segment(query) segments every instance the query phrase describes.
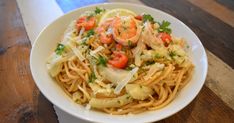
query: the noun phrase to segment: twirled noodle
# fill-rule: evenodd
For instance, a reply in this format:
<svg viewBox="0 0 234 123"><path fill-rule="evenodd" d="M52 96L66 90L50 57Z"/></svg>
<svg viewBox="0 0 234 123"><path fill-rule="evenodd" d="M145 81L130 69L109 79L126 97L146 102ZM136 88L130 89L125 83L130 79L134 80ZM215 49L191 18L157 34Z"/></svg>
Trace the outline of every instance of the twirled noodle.
<svg viewBox="0 0 234 123"><path fill-rule="evenodd" d="M141 31L138 36L129 39L123 40L120 37L112 39L111 43L105 42L103 38L99 38L102 34L115 33L107 30L115 29L116 25L112 25L108 22L111 21L116 22L113 18L93 27L93 30L86 30L85 27L80 28L74 22L78 23L78 21L73 21L65 32L61 43L50 57L47 64L49 71L51 74L66 93L76 102L83 105L90 105L92 109L96 109L114 115L121 115L130 113L135 114L151 110L156 110L164 107L170 103L176 96L181 89L189 82L192 77L194 66L190 60L185 49L185 41L177 37L173 37L167 32L171 39L163 42L162 33L157 29L161 26L149 21L136 20L130 16L128 17L116 17L117 20L124 18L124 21L129 20L135 27L131 29L134 33L134 28ZM126 35L120 32L112 36L120 35L125 35L127 38L132 32L130 32ZM118 56L124 56L124 58L128 60L123 67L124 61L117 62L124 59ZM100 15L94 13L91 17L95 18L104 13L99 13ZM103 33L97 31L104 28L105 27L107 32ZM117 90L121 93L116 93L117 85L120 90ZM117 24L119 29L122 28L121 24ZM126 47L126 41L131 43ZM133 43L138 42L140 39L140 43Z"/></svg>

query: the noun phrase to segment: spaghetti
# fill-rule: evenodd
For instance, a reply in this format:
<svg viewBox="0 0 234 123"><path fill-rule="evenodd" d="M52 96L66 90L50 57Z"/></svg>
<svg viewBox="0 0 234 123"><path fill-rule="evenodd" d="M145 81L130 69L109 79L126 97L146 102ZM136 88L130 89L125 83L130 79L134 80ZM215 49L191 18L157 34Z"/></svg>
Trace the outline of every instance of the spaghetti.
<svg viewBox="0 0 234 123"><path fill-rule="evenodd" d="M81 15L78 19L71 22L64 34L61 41L54 52L49 56L47 63L48 70L51 75L68 95L76 102L85 106L114 115L121 115L130 113L135 114L151 110L156 110L165 107L175 98L178 93L191 79L194 67L188 56L188 46L183 38L179 38L172 35L169 27L170 23L166 21L159 23L155 21L151 15L147 14L135 15L130 10L120 9L107 10L96 8L96 10L87 12Z"/></svg>

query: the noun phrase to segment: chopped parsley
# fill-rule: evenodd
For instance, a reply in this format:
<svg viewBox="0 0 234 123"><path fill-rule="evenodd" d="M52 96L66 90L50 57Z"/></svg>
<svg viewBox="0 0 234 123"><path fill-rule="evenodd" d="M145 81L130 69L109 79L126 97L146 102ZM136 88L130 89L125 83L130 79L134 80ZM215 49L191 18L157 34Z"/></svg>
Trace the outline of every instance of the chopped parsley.
<svg viewBox="0 0 234 123"><path fill-rule="evenodd" d="M146 66L154 64L156 62L152 61L146 61L146 63L144 64L148 65Z"/></svg>
<svg viewBox="0 0 234 123"><path fill-rule="evenodd" d="M171 30L172 31L169 27L171 23L167 21L164 21L163 19L162 23L159 23L160 26L158 30L160 32L164 32L170 34L171 34Z"/></svg>
<svg viewBox="0 0 234 123"><path fill-rule="evenodd" d="M127 48L126 47L122 47L122 50L126 52Z"/></svg>
<svg viewBox="0 0 234 123"><path fill-rule="evenodd" d="M93 83L95 80L96 78L97 80L95 73L93 71L89 77L88 83L89 81L89 83Z"/></svg>
<svg viewBox="0 0 234 123"><path fill-rule="evenodd" d="M129 94L126 98L126 99L130 99L130 98Z"/></svg>
<svg viewBox="0 0 234 123"><path fill-rule="evenodd" d="M134 46L134 45L131 40L128 40L128 46L129 48L133 48Z"/></svg>
<svg viewBox="0 0 234 123"><path fill-rule="evenodd" d="M160 54L158 53L157 53L155 54L155 58L158 58L156 59L161 58Z"/></svg>
<svg viewBox="0 0 234 123"><path fill-rule="evenodd" d="M87 45L86 41L82 41L81 45Z"/></svg>
<svg viewBox="0 0 234 123"><path fill-rule="evenodd" d="M175 44L175 43L172 39L171 42L168 43L171 45Z"/></svg>
<svg viewBox="0 0 234 123"><path fill-rule="evenodd" d="M107 59L102 56L99 56L98 60L98 64L105 66L106 66L107 62Z"/></svg>
<svg viewBox="0 0 234 123"><path fill-rule="evenodd" d="M87 45L87 38L86 37L81 40L81 45Z"/></svg>
<svg viewBox="0 0 234 123"><path fill-rule="evenodd" d="M123 28L125 32L128 28L124 26Z"/></svg>
<svg viewBox="0 0 234 123"><path fill-rule="evenodd" d="M95 12L94 10L95 14L99 14L104 11L106 10L104 9L103 9L96 7Z"/></svg>
<svg viewBox="0 0 234 123"><path fill-rule="evenodd" d="M92 12L89 16L88 15L86 21L87 19L87 21L91 19L94 15Z"/></svg>
<svg viewBox="0 0 234 123"><path fill-rule="evenodd" d="M129 71L133 69L133 67L129 66L128 65L125 69Z"/></svg>
<svg viewBox="0 0 234 123"><path fill-rule="evenodd" d="M145 29L145 26L143 26L142 29L143 33Z"/></svg>
<svg viewBox="0 0 234 123"><path fill-rule="evenodd" d="M94 30L92 29L88 31L86 37L89 37L95 34Z"/></svg>
<svg viewBox="0 0 234 123"><path fill-rule="evenodd" d="M105 9L103 9L96 7L96 10L95 8L94 12L89 13L88 17L87 15L87 20L88 20L97 15L105 11Z"/></svg>
<svg viewBox="0 0 234 123"><path fill-rule="evenodd" d="M172 57L176 56L176 52L175 51L171 51L170 53L169 51L169 55Z"/></svg>
<svg viewBox="0 0 234 123"><path fill-rule="evenodd" d="M56 50L55 51L57 55L61 55L63 52L65 48L65 46L64 45L59 43L57 46Z"/></svg>
<svg viewBox="0 0 234 123"><path fill-rule="evenodd" d="M144 14L143 17L143 22L150 21L148 22L155 23L154 18L149 14Z"/></svg>

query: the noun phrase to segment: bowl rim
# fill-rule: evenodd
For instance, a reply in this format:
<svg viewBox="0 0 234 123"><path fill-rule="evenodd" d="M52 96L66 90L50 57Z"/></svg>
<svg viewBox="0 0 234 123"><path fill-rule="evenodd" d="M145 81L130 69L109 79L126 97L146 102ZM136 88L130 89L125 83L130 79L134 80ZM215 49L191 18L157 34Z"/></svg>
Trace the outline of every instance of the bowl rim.
<svg viewBox="0 0 234 123"><path fill-rule="evenodd" d="M31 71L33 71L33 67L32 63L33 61L32 56L39 39L39 38L44 31L52 24L56 22L58 20L62 18L66 15L71 14L75 12L80 10L80 9L97 7L98 6L102 5L107 6L114 5L112 6L117 6L126 5L138 7L149 9L151 11L156 11L160 13L168 16L178 21L178 23L182 24L184 28L186 28L191 31L191 32L198 40L197 44L198 43L200 44L202 51L204 54L204 68L204 76L200 78L201 83L199 87L195 93L193 97L191 97L189 101L185 102L181 107L176 110L173 110L168 113L168 115L166 115L157 119L152 119L154 118L149 119L149 118L144 120L144 122L150 122L159 121L161 120L169 117L180 111L190 104L195 98L201 90L205 82L206 76L207 78L208 66L208 61L204 46L203 46L201 41L197 35L185 24L182 21L175 17L161 10L141 4L132 3L120 2L111 3L107 2L103 2L105 3L101 3L89 5L81 7L80 7L62 15L51 22L42 29L33 43L32 46L30 54L30 70L34 81L36 85L39 89L42 94L54 105L56 106L63 111L73 116L73 117L82 119L86 121L96 122L100 122L100 120L92 119L90 119L81 115L72 113L73 112L69 110L55 101L49 98L50 97L42 92L39 84L35 78L36 74Z"/></svg>

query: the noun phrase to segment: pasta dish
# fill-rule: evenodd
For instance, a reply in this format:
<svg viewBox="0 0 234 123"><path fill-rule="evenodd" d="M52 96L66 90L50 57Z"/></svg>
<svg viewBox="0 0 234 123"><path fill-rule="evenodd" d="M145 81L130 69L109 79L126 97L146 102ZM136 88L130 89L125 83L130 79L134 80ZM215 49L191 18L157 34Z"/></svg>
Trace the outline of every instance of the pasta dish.
<svg viewBox="0 0 234 123"><path fill-rule="evenodd" d="M170 22L164 20L160 22L147 13L137 14L131 10L119 8L110 10L99 8L94 9L96 10L87 11L80 15L68 25L60 41L54 51L48 58L46 63L49 73L56 81L66 93L70 96L72 100L84 106L88 109L93 109L115 115L135 114L151 110L156 110L164 107L170 103L184 86L190 81L193 73L194 66L188 55L189 47L185 39L174 36L170 27Z"/></svg>

